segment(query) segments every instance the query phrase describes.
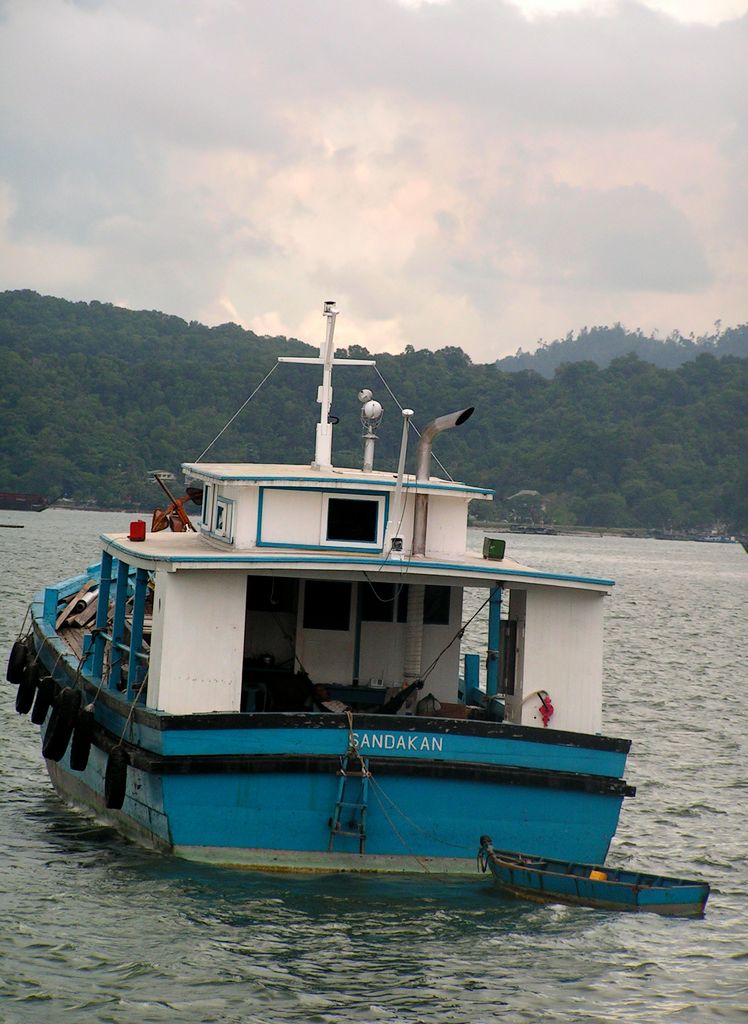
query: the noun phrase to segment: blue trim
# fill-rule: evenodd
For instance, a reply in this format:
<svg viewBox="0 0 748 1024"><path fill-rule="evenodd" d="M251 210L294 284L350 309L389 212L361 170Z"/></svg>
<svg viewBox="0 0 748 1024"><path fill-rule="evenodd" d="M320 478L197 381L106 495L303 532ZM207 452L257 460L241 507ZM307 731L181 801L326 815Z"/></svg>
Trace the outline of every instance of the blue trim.
<svg viewBox="0 0 748 1024"><path fill-rule="evenodd" d="M293 476L261 474L241 474L229 475L214 473L203 469L197 464L185 464L181 467L193 475L227 483L238 482L250 482L275 481L320 484L356 484L355 480L345 477L331 477L311 478L304 476ZM428 490L440 490L480 494L492 496L496 493L494 489L477 487L459 483L433 483L413 481L403 481L403 489ZM367 486L394 489L396 482L393 475L392 482L366 481ZM307 489L319 489L314 486Z"/></svg>
<svg viewBox="0 0 748 1024"><path fill-rule="evenodd" d="M261 539L264 496L265 487L258 487L258 505L257 520L256 539L255 541L256 547L260 547L262 543Z"/></svg>
<svg viewBox="0 0 748 1024"><path fill-rule="evenodd" d="M115 550L122 551L130 557L138 557L156 563L212 564L219 562L230 564L242 564L247 566L271 564L305 564L365 566L371 568L380 568L386 565L398 566L402 575L425 568L449 571L454 574L473 573L490 576L495 579L522 578L530 581L540 579L580 583L606 587L615 586L615 581L611 580L552 573L514 570L493 566L485 567L454 563L425 562L419 559L394 562L387 559L327 558L239 555L200 556L176 555L172 556L148 554L137 556L129 549L124 547L117 541L102 535L102 539Z"/></svg>
<svg viewBox="0 0 748 1024"><path fill-rule="evenodd" d="M235 516L235 510L236 500L220 494L216 491L213 500L213 508L211 524L211 528L206 531L209 535L220 541L230 544L234 544ZM224 507L224 527L223 532L219 532L216 526L218 515L219 504ZM229 520L229 530L225 530L226 520Z"/></svg>
<svg viewBox="0 0 748 1024"><path fill-rule="evenodd" d="M261 548L280 549L286 549L308 551L334 551L345 552L349 551L355 554L364 554L368 553L375 554L383 552L383 546L369 545L371 546L342 546L342 542L338 544L327 543L316 545L305 545L293 543L261 541L257 543L257 547Z"/></svg>

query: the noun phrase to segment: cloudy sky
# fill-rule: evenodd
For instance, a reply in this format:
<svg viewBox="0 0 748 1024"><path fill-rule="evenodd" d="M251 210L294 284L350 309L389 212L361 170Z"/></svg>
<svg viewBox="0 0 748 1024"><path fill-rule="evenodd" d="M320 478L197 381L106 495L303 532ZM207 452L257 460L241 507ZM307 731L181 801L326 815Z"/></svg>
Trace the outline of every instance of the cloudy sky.
<svg viewBox="0 0 748 1024"><path fill-rule="evenodd" d="M323 332L321 301L334 297L341 308L337 340L380 350L457 345L484 362L589 325L620 322L633 329L700 333L748 321L748 0L94 0L0 0L0 288L31 288L45 294L160 310L213 325L232 320L264 334L285 333L318 343Z"/></svg>

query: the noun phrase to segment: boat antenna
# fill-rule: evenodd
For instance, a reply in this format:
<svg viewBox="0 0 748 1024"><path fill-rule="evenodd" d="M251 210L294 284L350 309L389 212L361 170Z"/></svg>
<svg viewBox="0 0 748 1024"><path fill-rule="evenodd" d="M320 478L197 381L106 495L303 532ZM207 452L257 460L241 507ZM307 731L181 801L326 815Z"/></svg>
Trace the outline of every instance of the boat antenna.
<svg viewBox="0 0 748 1024"><path fill-rule="evenodd" d="M320 405L320 419L316 429L315 456L311 468L318 469L330 469L332 465L332 428L338 419L330 414L333 393L332 382L332 368L337 365L358 366L375 366L375 360L364 360L343 358L335 359L333 344L336 318L339 314L334 300L324 301L323 315L327 320L325 338L320 347L320 355L316 358L294 357L278 357L278 363L297 363L322 365L323 381L318 390L317 401Z"/></svg>

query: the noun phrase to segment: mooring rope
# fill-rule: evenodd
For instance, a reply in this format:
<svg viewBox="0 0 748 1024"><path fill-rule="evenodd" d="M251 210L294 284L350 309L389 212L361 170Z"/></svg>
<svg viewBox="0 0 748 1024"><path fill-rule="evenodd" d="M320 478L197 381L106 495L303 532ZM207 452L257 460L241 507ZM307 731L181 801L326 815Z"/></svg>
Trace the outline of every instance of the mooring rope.
<svg viewBox="0 0 748 1024"><path fill-rule="evenodd" d="M463 625L459 629L420 677L424 681L433 670L438 662L441 658L457 639L461 639L468 627L486 606L490 602L491 596L489 596L480 606L467 622Z"/></svg>
<svg viewBox="0 0 748 1024"><path fill-rule="evenodd" d="M402 413L403 407L397 398L377 366L374 366L375 371L381 380L391 397ZM454 482L454 479L435 454L432 451L432 457L446 475L450 481ZM413 422L409 419L409 424L420 439L421 433Z"/></svg>
<svg viewBox="0 0 748 1024"><path fill-rule="evenodd" d="M260 383L240 407L208 445L199 456L195 459L195 463L198 463L240 414L246 406L254 397L277 368L280 363L276 362Z"/></svg>

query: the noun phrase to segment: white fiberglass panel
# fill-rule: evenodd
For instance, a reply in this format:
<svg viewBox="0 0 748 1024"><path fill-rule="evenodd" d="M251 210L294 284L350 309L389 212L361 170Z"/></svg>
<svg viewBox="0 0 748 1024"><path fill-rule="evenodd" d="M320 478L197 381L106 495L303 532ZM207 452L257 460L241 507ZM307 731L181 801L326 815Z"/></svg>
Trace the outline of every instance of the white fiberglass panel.
<svg viewBox="0 0 748 1024"><path fill-rule="evenodd" d="M543 727L537 691L542 690L549 694L554 710L548 727L576 732L599 733L602 725L603 599L602 594L562 589L531 588L527 591L524 636L519 639L522 650L522 670L514 703L522 701L521 724Z"/></svg>
<svg viewBox="0 0 748 1024"><path fill-rule="evenodd" d="M216 570L172 573L158 572L156 578L148 697L149 705L173 714L240 710L244 635L246 576L241 573Z"/></svg>
<svg viewBox="0 0 748 1024"><path fill-rule="evenodd" d="M446 498L431 494L429 498L426 545L426 555L430 557L446 556L461 556L466 552L467 532L467 500L458 500L452 496Z"/></svg>
<svg viewBox="0 0 748 1024"><path fill-rule="evenodd" d="M260 543L272 545L276 544L297 547L318 547L320 543L320 529L322 502L322 492L314 490L265 488L262 492L262 499L259 514L257 535Z"/></svg>

